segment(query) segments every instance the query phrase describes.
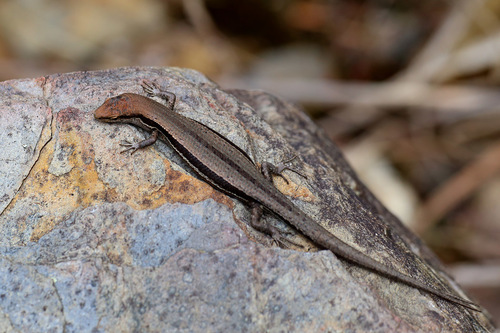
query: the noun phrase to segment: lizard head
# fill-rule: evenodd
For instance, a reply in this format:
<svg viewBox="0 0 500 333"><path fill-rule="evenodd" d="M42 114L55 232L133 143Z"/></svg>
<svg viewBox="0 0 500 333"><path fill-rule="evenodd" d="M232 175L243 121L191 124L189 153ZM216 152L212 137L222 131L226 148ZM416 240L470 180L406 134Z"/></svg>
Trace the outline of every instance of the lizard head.
<svg viewBox="0 0 500 333"><path fill-rule="evenodd" d="M131 94L124 94L107 99L100 107L95 110L94 115L95 119L107 122L112 122L116 121L121 117L129 117L132 110L131 105Z"/></svg>

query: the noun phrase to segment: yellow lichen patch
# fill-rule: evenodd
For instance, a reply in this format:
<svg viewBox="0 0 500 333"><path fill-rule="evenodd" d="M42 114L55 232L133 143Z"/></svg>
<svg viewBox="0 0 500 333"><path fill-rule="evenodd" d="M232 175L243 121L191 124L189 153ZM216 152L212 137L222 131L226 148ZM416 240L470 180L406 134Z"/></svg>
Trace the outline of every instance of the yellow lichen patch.
<svg viewBox="0 0 500 333"><path fill-rule="evenodd" d="M187 174L172 169L168 160L164 159L163 161L165 169L165 183L155 191L151 193L143 193L139 197L135 196L130 196L126 202L128 204L135 209L151 209L156 208L168 202L178 202L188 204L193 204L211 198L217 201L230 205L230 200L224 195L215 190L208 184Z"/></svg>
<svg viewBox="0 0 500 333"><path fill-rule="evenodd" d="M86 207L97 201L104 201L116 196L115 193L107 191L104 185L99 181L94 164L93 153L89 144L90 136L75 126L66 126L62 125L58 133L58 137L53 139L45 146L22 187L12 202L11 209L20 209L24 207L16 207L17 202L21 205L34 205L41 216L34 225L30 240L35 241L53 229L61 220L78 207ZM57 158L64 160L64 167L58 169L66 170L66 172L56 173L50 170ZM18 232L23 232L21 224ZM75 112L73 109L67 112Z"/></svg>
<svg viewBox="0 0 500 333"><path fill-rule="evenodd" d="M156 208L164 204L177 202L191 204L211 198L217 201L229 204L229 200L206 183L188 174L172 169L170 162L153 147L145 148L138 151L133 155L119 153L121 147L119 147L120 138L114 137L112 141L105 145L96 146L96 162L100 181L105 184L106 189L113 190L116 196L112 201L124 202L131 207L137 210ZM128 140L137 141L127 137L122 133L118 133Z"/></svg>
<svg viewBox="0 0 500 333"><path fill-rule="evenodd" d="M178 202L191 204L210 198L231 206L230 200L207 184L189 175L172 169L170 163L153 148L147 148L131 156L127 154L119 154L118 147L120 140L115 137L92 130L92 116L75 109L69 108L58 113L52 127L53 136L50 142L43 148L37 161L26 178L21 188L4 213L12 220L16 221L17 235L28 235L30 241L36 241L49 232L62 221L68 218L75 209L84 208L104 202L124 202L134 209L154 209L168 202ZM14 242L21 245L26 237L20 236Z"/></svg>
<svg viewBox="0 0 500 333"><path fill-rule="evenodd" d="M308 202L312 202L315 198L313 194L309 190L307 187L299 185L293 182L287 176L288 183L280 176L273 177L273 181L277 189L285 195L287 196L299 198L304 201Z"/></svg>

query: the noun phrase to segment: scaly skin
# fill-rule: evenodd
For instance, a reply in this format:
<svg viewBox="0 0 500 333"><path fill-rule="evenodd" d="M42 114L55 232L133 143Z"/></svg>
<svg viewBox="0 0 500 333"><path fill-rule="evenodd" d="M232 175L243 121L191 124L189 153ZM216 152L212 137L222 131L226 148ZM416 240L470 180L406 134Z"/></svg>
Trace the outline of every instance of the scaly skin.
<svg viewBox="0 0 500 333"><path fill-rule="evenodd" d="M460 297L438 290L377 261L367 256L336 237L300 210L267 179L259 171L246 153L216 132L205 126L174 111L175 95L158 89L155 85L143 84L144 89L148 94L164 98L168 102L165 106L149 98L137 94L127 93L109 99L93 113L96 119L107 122L131 123L154 133L151 137L139 143L124 143L128 150L135 151L155 142L157 137L171 145L202 178L217 189L253 205L261 205L290 223L315 243L352 262L390 278L435 295L454 303L476 311L481 311L477 305ZM262 230L262 226L254 221L254 225Z"/></svg>

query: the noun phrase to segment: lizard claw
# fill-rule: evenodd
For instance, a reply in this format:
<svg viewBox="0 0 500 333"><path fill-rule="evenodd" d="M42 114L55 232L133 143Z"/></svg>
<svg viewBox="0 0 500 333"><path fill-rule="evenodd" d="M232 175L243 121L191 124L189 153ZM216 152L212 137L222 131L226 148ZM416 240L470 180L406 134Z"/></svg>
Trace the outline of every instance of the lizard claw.
<svg viewBox="0 0 500 333"><path fill-rule="evenodd" d="M283 171L285 170L289 170L301 176L306 179L307 179L307 177L297 170L291 167L286 165L288 163L297 158L297 155L294 155L290 158L280 163L276 166L268 162L264 162L261 166L262 172L266 178L271 179L271 175L276 175L282 177L287 184L289 184L289 182L287 178L283 176Z"/></svg>
<svg viewBox="0 0 500 333"><path fill-rule="evenodd" d="M145 93L150 97L158 97L165 100L167 103L167 107L171 108L172 109L175 103L176 98L175 94L168 91L165 91L160 88L155 82L152 82L147 80L143 80L141 85Z"/></svg>
<svg viewBox="0 0 500 333"><path fill-rule="evenodd" d="M143 80L141 85L144 91L149 96L158 96L158 95L160 92L160 90L157 84L153 82L147 80Z"/></svg>
<svg viewBox="0 0 500 333"><path fill-rule="evenodd" d="M286 165L298 157L298 156L294 154L292 157L287 160L283 161L276 166L276 172L278 175L282 175L282 173L284 170L288 170L293 172L297 174L306 179L308 178L296 169Z"/></svg>
<svg viewBox="0 0 500 333"><path fill-rule="evenodd" d="M135 153L140 147L139 147L138 143L132 143L128 141L125 140L120 143L120 146L126 147L127 148L119 152L122 154L128 151L131 151L130 154L131 155Z"/></svg>

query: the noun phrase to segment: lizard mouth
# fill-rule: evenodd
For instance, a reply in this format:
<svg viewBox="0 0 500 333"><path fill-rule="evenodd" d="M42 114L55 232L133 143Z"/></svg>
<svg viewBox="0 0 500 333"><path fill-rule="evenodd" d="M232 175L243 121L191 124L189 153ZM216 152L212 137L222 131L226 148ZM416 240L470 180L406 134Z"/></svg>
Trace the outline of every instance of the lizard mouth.
<svg viewBox="0 0 500 333"><path fill-rule="evenodd" d="M97 108L94 112L94 118L98 120L107 122L111 122L117 119L119 115L116 115L110 112L108 107L107 106L105 102L104 104Z"/></svg>

